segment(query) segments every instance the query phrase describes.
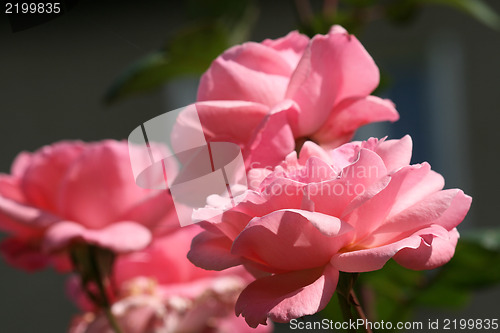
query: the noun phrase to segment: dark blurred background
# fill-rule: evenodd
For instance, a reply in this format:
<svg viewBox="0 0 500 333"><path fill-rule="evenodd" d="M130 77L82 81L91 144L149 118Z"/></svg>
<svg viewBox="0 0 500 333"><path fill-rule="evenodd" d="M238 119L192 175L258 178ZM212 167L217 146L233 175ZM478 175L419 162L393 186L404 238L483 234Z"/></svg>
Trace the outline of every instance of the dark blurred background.
<svg viewBox="0 0 500 333"><path fill-rule="evenodd" d="M47 144L66 139L97 140L107 138L124 139L139 124L166 111L194 102L198 77L178 79L157 92L125 100L108 107L103 104L103 95L117 75L133 62L159 47L184 21L180 5L170 1L81 1L67 13L49 22L14 34L5 15L0 18L0 143L0 172L9 172L11 162L21 150L31 151ZM429 161L434 169L446 176L446 188L459 187L474 198L472 209L460 229L498 226L500 145L500 102L500 34L460 12L440 7L430 7L424 9L411 23L397 27L384 21L374 22L358 37L391 83L381 94L394 100L402 119L394 124L376 124L362 130L357 137L363 139L371 135L398 138L408 133L414 138L414 162ZM64 332L76 309L67 299L64 292L64 278L49 270L31 275L12 268L0 260L0 331L9 333ZM260 1L259 17L251 37L255 41L282 36L296 28L296 18L289 1ZM479 292L466 308L459 311L430 310L419 314L419 318L498 318L500 288ZM488 0L490 6L500 13L500 1Z"/></svg>

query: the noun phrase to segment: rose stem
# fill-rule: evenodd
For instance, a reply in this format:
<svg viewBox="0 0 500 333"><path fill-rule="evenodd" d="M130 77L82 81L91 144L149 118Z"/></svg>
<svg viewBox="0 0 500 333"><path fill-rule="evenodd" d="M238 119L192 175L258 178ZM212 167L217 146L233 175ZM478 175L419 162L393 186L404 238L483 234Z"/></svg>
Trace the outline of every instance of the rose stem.
<svg viewBox="0 0 500 333"><path fill-rule="evenodd" d="M111 310L111 306L107 295L105 287L103 282L104 278L102 275L98 262L98 248L93 246L89 246L89 254L90 268L101 297L101 304L100 304L104 311L109 323L111 327L115 333L123 333L118 323Z"/></svg>
<svg viewBox="0 0 500 333"><path fill-rule="evenodd" d="M367 322L367 318L361 305L354 291L354 289L351 289L350 294L350 295L352 302L351 302L357 313L360 319L361 318L365 323ZM365 324L365 331L368 333L372 333L372 331L367 324L366 326Z"/></svg>

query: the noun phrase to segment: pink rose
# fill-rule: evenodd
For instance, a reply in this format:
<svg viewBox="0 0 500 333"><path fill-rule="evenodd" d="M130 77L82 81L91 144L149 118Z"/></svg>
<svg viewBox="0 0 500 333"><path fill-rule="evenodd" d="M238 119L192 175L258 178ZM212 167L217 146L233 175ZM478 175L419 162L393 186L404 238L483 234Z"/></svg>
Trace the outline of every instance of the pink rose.
<svg viewBox="0 0 500 333"><path fill-rule="evenodd" d="M399 140L371 140L346 144L328 152L311 142L305 142L298 159L294 151L274 171L256 170L251 171L253 181L263 178L259 186L251 186L256 190L249 190L244 201L232 209L202 223L206 230L194 239L188 258L198 266L207 269L221 270L242 264L259 277L242 292L236 305L236 312L243 315L251 327L266 323L267 317L280 323L319 311L328 303L336 288L339 272L366 272L380 269L391 257L404 267L418 270L435 268L448 262L453 255L459 235L455 227L463 220L471 205L471 198L458 189L442 190L444 183L442 176L431 170L428 163L409 165L412 147L411 137L407 136ZM205 213L200 210L198 218Z"/></svg>
<svg viewBox="0 0 500 333"><path fill-rule="evenodd" d="M294 150L295 142L300 144L308 137L323 146L335 147L349 141L360 126L377 121L395 121L400 117L391 102L370 95L379 84L379 71L373 60L357 39L339 26L334 26L327 35L316 35L311 39L295 31L277 40L265 40L261 43L249 42L230 48L216 59L201 79L197 99L197 110L208 141L227 141L237 143L242 147L247 166L275 166L289 153ZM180 120L181 127L191 125Z"/></svg>
<svg viewBox="0 0 500 333"><path fill-rule="evenodd" d="M112 311L123 331L128 333L209 332L219 333L240 332L254 332L243 319L235 316L234 307L239 294L251 278L242 268L235 268L222 272L207 271L195 266L185 258L192 239L201 229L197 226L191 226L157 239L147 249L119 257L114 268L113 280L118 288L117 300L112 305ZM69 333L111 333L106 317L101 313L92 311L75 318ZM77 304L82 305L84 310L89 309L82 300L84 294L73 285L71 292ZM272 328L263 327L257 332L269 332Z"/></svg>
<svg viewBox="0 0 500 333"><path fill-rule="evenodd" d="M16 158L10 175L0 174L0 228L11 235L0 246L5 259L13 265L29 270L41 269L50 263L63 270L69 269L69 261L63 250L73 242L80 241L106 248L118 253L133 251L143 248L149 244L153 235L167 232L170 228L177 227L171 199L166 191L142 189L135 184L129 160L129 146L126 142L108 141L94 143L72 142L62 142L47 146L33 153L22 153ZM130 146L133 151L139 147Z"/></svg>

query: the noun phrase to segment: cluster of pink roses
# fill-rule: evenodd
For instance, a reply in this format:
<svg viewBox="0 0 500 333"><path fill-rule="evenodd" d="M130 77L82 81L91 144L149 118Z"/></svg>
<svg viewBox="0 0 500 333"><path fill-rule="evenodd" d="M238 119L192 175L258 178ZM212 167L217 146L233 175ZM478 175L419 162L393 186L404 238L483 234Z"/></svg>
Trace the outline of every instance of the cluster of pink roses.
<svg viewBox="0 0 500 333"><path fill-rule="evenodd" d="M358 127L377 121L396 121L399 116L391 102L370 95L379 83L379 72L372 59L356 38L337 25L326 35L318 35L311 39L294 31L281 39L236 45L218 57L201 79L196 106L207 142L230 142L240 145L246 165L249 188L239 199L235 207L215 215L216 200L194 213L202 228L197 225L180 228L169 191L139 188L135 183L129 160L129 151L139 148L111 140L96 143L64 142L45 147L34 153L21 153L13 164L11 175L0 175L0 228L11 235L0 244L3 257L12 265L33 271L50 265L63 272L73 270L81 276L70 283L70 294L86 313L76 318L69 331L73 333L109 332L120 327L123 332L228 332L253 330L233 314L242 315L250 327L266 331L267 318L282 322L317 312L326 306L336 289L340 272L366 272L380 269L391 258L409 269L431 269L444 264L453 256L459 235L456 229L469 210L471 198L458 189L443 190L444 180L425 163L410 166L412 142L408 136L398 140L372 139L362 142L349 142ZM176 127L177 138L190 131L189 122ZM117 321L113 324L103 307L107 307ZM112 268L101 267L106 261ZM150 149L164 149L153 144Z"/></svg>

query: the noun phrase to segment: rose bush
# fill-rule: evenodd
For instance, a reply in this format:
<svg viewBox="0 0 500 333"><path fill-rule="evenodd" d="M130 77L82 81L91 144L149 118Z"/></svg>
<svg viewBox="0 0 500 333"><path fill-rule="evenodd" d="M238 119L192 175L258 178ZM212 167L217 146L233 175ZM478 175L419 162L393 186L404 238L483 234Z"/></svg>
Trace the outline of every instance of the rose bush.
<svg viewBox="0 0 500 333"><path fill-rule="evenodd" d="M241 145L247 166L274 166L281 162L286 155L294 150L296 140L300 145L307 137L324 146L335 147L349 141L358 128L368 123L379 121L395 121L399 117L392 102L370 95L379 83L379 71L373 60L357 39L339 26L334 26L327 35L316 35L311 39L297 32L291 32L287 36L274 40L265 40L261 43L249 42L230 48L217 58L202 77L198 88L197 105L199 117L208 141L227 141ZM193 122L185 121L180 118L177 131L188 131Z"/></svg>
<svg viewBox="0 0 500 333"><path fill-rule="evenodd" d="M235 316L234 307L237 298L242 289L246 286L251 278L243 269L236 268L222 272L207 271L194 266L186 258L192 238L199 230L199 226L191 226L157 239L147 249L118 257L112 278L119 290L116 300L111 308L122 330L127 333L212 332L228 333L233 332L254 332L243 319ZM70 333L106 333L112 331L104 314L98 310L87 307L88 303L78 284L71 283L71 293L77 304L88 312L75 318L70 329ZM269 332L271 328L265 327L256 332Z"/></svg>
<svg viewBox="0 0 500 333"><path fill-rule="evenodd" d="M203 222L204 231L194 238L188 257L195 265L206 269L221 270L242 264L258 278L242 292L236 305L236 312L243 315L251 327L266 323L267 318L280 322L315 313L326 306L335 290L340 272L366 272L380 269L391 257L402 266L415 270L430 269L443 265L453 256L459 235L455 227L464 219L471 203L471 198L458 189L442 190L444 183L442 176L431 170L428 163L409 165L412 148L411 138L407 136L399 140L370 139L364 142L352 142L327 152L312 142L305 142L298 158L295 152L290 153L284 162L273 170L254 170L249 173L253 190L248 191L244 200L234 208ZM208 207L196 213L201 220L205 215L218 207ZM218 200L211 200L214 206Z"/></svg>
<svg viewBox="0 0 500 333"><path fill-rule="evenodd" d="M41 269L51 262L59 269L66 270L70 267L64 250L74 242L83 242L112 250L117 253L128 252L138 250L148 245L154 235L160 235L178 226L171 199L166 191L142 189L135 184L129 160L129 145L125 142L108 140L94 143L72 142L62 142L47 146L33 153L22 153L16 158L10 175L4 174L0 175L0 229L10 234L0 245L1 250L5 258L10 264L29 270ZM138 150L137 156L141 156L142 149L131 145L130 149ZM148 159L144 152L144 159Z"/></svg>

